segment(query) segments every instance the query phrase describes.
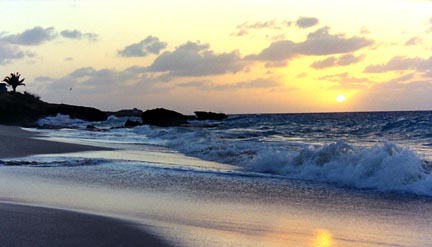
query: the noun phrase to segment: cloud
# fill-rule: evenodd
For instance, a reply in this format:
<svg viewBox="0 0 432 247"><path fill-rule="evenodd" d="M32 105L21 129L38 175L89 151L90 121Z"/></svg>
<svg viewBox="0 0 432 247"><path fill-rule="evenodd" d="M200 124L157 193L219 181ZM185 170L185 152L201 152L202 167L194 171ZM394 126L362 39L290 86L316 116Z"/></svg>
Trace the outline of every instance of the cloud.
<svg viewBox="0 0 432 247"><path fill-rule="evenodd" d="M39 94L44 98L48 98L53 102L66 102L72 104L84 104L97 106L103 109L118 109L118 107L124 107L137 106L143 102L142 100L144 96L145 102L151 101L160 103L160 97L164 97L169 90L173 89L173 84L167 83L163 83L163 78L156 74L151 74L147 73L145 67L134 66L123 70L109 69L98 69L91 67L83 67L75 70L64 76L58 78L54 78L47 76L40 76L34 79L37 83L31 85L37 85Z"/></svg>
<svg viewBox="0 0 432 247"><path fill-rule="evenodd" d="M318 80L323 81L328 81L332 82L337 83L337 84L330 87L330 89L356 89L365 88L370 85L371 81L367 78L361 77L357 77L353 76L348 73L338 73L340 74L326 75L328 76L319 77Z"/></svg>
<svg viewBox="0 0 432 247"><path fill-rule="evenodd" d="M178 47L173 51L167 51L158 56L148 68L148 72L168 72L169 75L175 77L198 76L220 75L228 72L235 73L239 71L244 67L244 63L242 62L238 51L234 51L227 53L216 53L210 49L208 44L203 44L199 42L192 42L190 41Z"/></svg>
<svg viewBox="0 0 432 247"><path fill-rule="evenodd" d="M261 29L274 28L279 29L279 23L275 20L271 20L267 21L251 23L246 22L236 27L239 29Z"/></svg>
<svg viewBox="0 0 432 247"><path fill-rule="evenodd" d="M0 64L6 64L12 61L13 60L24 58L26 54L22 51L20 50L16 47L6 43L0 42Z"/></svg>
<svg viewBox="0 0 432 247"><path fill-rule="evenodd" d="M144 84L148 86L162 82L164 79L159 77L161 76L148 74L145 67L134 66L123 70L105 69L96 69L92 67L84 67L76 69L67 75L59 78L53 78L45 76L41 76L34 79L37 81L48 83L48 91L53 92L61 92L65 93L71 89L84 95L92 94L113 93L119 90L119 86L124 90L131 89L137 85Z"/></svg>
<svg viewBox="0 0 432 247"><path fill-rule="evenodd" d="M63 37L73 39L81 39L82 37L82 33L80 31L76 30L64 30L60 33Z"/></svg>
<svg viewBox="0 0 432 247"><path fill-rule="evenodd" d="M338 59L336 57L332 56L333 57L326 58L326 59L313 62L310 66L311 67L315 69L322 69L330 67L332 67L336 66Z"/></svg>
<svg viewBox="0 0 432 247"><path fill-rule="evenodd" d="M35 78L34 77L34 81L39 82L47 82L55 80L51 77L47 76L40 76Z"/></svg>
<svg viewBox="0 0 432 247"><path fill-rule="evenodd" d="M118 55L120 56L127 57L144 57L149 55L152 54L158 55L167 45L167 43L163 42L160 41L159 38L152 36L148 36L148 37L142 40L138 43L135 43L127 46L123 49L118 51Z"/></svg>
<svg viewBox="0 0 432 247"><path fill-rule="evenodd" d="M319 21L317 18L313 17L301 17L296 21L296 25L301 28L308 28L317 25Z"/></svg>
<svg viewBox="0 0 432 247"><path fill-rule="evenodd" d="M355 56L352 54L348 54L341 56L337 57L333 56L325 59L323 60L316 61L310 65L312 66L310 67L317 69L322 69L330 67L339 66L346 66L352 64L357 63L363 60L364 59L364 55L360 56Z"/></svg>
<svg viewBox="0 0 432 247"><path fill-rule="evenodd" d="M371 82L368 78L356 77L354 77L345 72L346 73L341 73L337 74L329 75L317 78L320 80L326 80L341 83L364 83Z"/></svg>
<svg viewBox="0 0 432 247"><path fill-rule="evenodd" d="M271 78L261 78L248 81L242 81L238 82L230 83L217 84L206 81L194 81L178 84L178 86L196 88L200 90L210 91L213 90L221 90L221 91L225 90L248 89L258 89L273 88L283 86L278 80Z"/></svg>
<svg viewBox="0 0 432 247"><path fill-rule="evenodd" d="M362 106L367 110L430 110L432 107L432 102L430 99L430 95L432 95L432 82L430 81L413 81L408 83L406 82L395 82L391 81L383 83L376 84L370 88L360 93L358 97L358 102L361 102Z"/></svg>
<svg viewBox="0 0 432 247"><path fill-rule="evenodd" d="M428 59L419 58L417 57L413 58L409 58L400 56L396 56L391 59L386 63L377 65L371 65L365 68L364 72L369 73L382 73L392 71L415 70L420 71L424 71L428 70L432 68L432 56Z"/></svg>
<svg viewBox="0 0 432 247"><path fill-rule="evenodd" d="M57 36L57 32L55 31L53 27L43 28L39 26L38 26L31 29L28 29L21 33L8 35L2 34L0 37L0 41L8 42L8 43L20 45L39 45L45 42L49 41L53 39Z"/></svg>
<svg viewBox="0 0 432 247"><path fill-rule="evenodd" d="M285 21L275 20L269 20L267 21L261 21L255 22L249 23L251 22L245 22L237 26L236 29L231 35L236 36L244 36L249 34L253 30L280 30L284 28L288 27L292 25L292 21L283 20Z"/></svg>
<svg viewBox="0 0 432 247"><path fill-rule="evenodd" d="M421 43L422 43L422 39L419 37L413 37L411 38L405 42L405 46L412 46L417 45Z"/></svg>
<svg viewBox="0 0 432 247"><path fill-rule="evenodd" d="M319 56L324 55L350 53L373 44L373 41L365 38L355 36L347 39L344 34L337 34L335 35L329 34L329 27L325 27L311 33L310 32L305 41L298 43L288 40L283 40L274 42L268 47L256 55L250 55L245 58L255 60L268 61L285 60L293 58L300 55Z"/></svg>
<svg viewBox="0 0 432 247"><path fill-rule="evenodd" d="M98 37L98 35L94 33L83 33L80 31L75 29L73 30L64 30L59 34L65 38L74 39L82 39L84 38L90 41L97 41Z"/></svg>

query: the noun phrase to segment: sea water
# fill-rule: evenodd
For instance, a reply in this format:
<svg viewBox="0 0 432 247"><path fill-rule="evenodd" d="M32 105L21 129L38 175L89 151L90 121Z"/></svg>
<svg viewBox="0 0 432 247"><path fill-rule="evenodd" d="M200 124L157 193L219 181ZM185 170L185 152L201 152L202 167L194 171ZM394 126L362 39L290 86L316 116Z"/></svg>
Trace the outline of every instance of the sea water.
<svg viewBox="0 0 432 247"><path fill-rule="evenodd" d="M0 168L0 196L5 199L106 214L141 222L148 229L166 238L177 246L357 246L431 246L432 240L429 229L432 225L432 179L430 163L432 155L432 112L378 112L370 113L282 114L232 115L220 122L207 122L191 121L191 126L162 128L149 126L139 126L131 129L119 128L127 119L111 117L105 122L93 123L74 120L62 115L39 120L39 124L56 125L63 128L52 130L34 130L51 139L110 147L116 150L58 155L43 155L0 161L4 166ZM94 125L99 131L85 130L88 124Z"/></svg>
<svg viewBox="0 0 432 247"><path fill-rule="evenodd" d="M192 126L163 128L148 126L141 126L130 129L120 128L110 129L122 125L127 119L110 117L107 121L93 124L104 131L95 132L84 130L90 123L74 120L62 115L39 120L40 126L45 124L62 126L66 129L52 130L45 133L52 137L72 138L110 143L159 146L193 157L208 161L213 161L234 166L242 171L283 176L289 179L298 179L323 182L341 186L382 191L409 193L432 196L432 179L430 162L432 158L432 112L378 112L344 113L290 114L233 115L220 122L206 122L192 121Z"/></svg>

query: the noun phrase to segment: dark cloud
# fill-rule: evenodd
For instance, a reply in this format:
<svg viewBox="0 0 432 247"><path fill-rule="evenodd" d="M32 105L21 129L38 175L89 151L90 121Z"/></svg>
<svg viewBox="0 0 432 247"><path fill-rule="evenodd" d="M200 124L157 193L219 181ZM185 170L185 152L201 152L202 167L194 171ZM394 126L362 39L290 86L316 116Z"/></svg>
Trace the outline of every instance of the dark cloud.
<svg viewBox="0 0 432 247"><path fill-rule="evenodd" d="M413 58L409 58L400 56L396 56L391 59L387 63L378 65L371 65L365 68L364 72L369 73L382 73L392 71L415 70L420 71L424 71L428 70L432 68L432 56L428 59L418 58L419 57Z"/></svg>
<svg viewBox="0 0 432 247"><path fill-rule="evenodd" d="M306 55L317 56L326 55L347 53L355 51L373 44L373 41L365 38L355 36L347 39L344 34L337 34L335 35L329 34L329 27L325 27L309 34L304 42L297 43L289 40L285 40L273 42L270 46L266 48L260 53L256 55L251 55L247 57L247 59L256 60L273 61L290 59L300 55Z"/></svg>
<svg viewBox="0 0 432 247"><path fill-rule="evenodd" d="M2 41L14 44L21 45L39 45L45 42L49 41L53 39L57 36L57 32L55 31L53 27L43 28L38 26L31 29L28 29L21 33L8 35L4 34L3 33L0 37L0 41Z"/></svg>
<svg viewBox="0 0 432 247"><path fill-rule="evenodd" d="M9 44L4 43L0 42L0 65L2 64L6 64L12 61L13 60L24 58L26 54L22 51L20 50L16 47Z"/></svg>
<svg viewBox="0 0 432 247"><path fill-rule="evenodd" d="M60 33L64 38L75 39L83 39L83 38L91 41L95 41L98 39L98 35L94 33L83 33L80 31L75 29L73 30L64 30Z"/></svg>
<svg viewBox="0 0 432 247"><path fill-rule="evenodd" d="M346 66L352 64L357 63L363 60L365 56L355 56L352 54L347 54L342 56L336 57L333 56L322 60L317 61L311 64L311 67L317 69L322 69L330 67L339 66Z"/></svg>
<svg viewBox="0 0 432 247"><path fill-rule="evenodd" d="M206 81L194 81L178 84L178 86L196 88L200 90L210 91L213 90L219 90L223 91L224 90L247 89L256 89L273 88L283 86L279 81L271 78L260 78L254 80L237 82L231 83L217 84Z"/></svg>
<svg viewBox="0 0 432 247"><path fill-rule="evenodd" d="M224 74L228 72L234 73L240 71L244 66L239 54L236 50L229 53L222 53L218 54L209 49L209 45L198 42L190 42L190 41L178 47L172 52L167 51L156 58L152 64L148 67L148 71L153 72L168 72L170 76L176 77L197 76L203 76Z"/></svg>
<svg viewBox="0 0 432 247"><path fill-rule="evenodd" d="M317 18L313 17L301 17L296 21L296 25L301 28L308 28L317 25L319 21Z"/></svg>
<svg viewBox="0 0 432 247"><path fill-rule="evenodd" d="M132 44L127 46L123 49L117 52L119 56L128 57L144 57L149 55L152 54L158 55L167 45L167 43L163 42L160 41L159 38L152 36L148 36L148 37L144 39L138 43Z"/></svg>

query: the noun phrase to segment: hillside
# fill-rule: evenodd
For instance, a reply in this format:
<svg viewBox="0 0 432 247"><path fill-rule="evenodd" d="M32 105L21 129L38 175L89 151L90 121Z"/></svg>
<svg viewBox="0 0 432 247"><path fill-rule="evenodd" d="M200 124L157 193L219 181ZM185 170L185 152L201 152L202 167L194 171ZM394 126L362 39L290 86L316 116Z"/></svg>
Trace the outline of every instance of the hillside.
<svg viewBox="0 0 432 247"><path fill-rule="evenodd" d="M60 113L61 114L68 115L72 118L82 119L88 121L103 121L107 119L107 114L95 108L62 104L54 104L45 102L30 94L12 93L8 92L6 93L0 93L0 124L6 125L29 126L33 126L38 119L48 116L54 116Z"/></svg>

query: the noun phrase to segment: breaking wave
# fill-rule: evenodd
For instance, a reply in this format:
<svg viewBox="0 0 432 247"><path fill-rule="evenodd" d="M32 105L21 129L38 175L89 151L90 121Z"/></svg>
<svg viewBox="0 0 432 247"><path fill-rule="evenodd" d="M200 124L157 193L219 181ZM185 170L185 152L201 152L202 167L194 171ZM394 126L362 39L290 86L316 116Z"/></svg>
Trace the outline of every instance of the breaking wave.
<svg viewBox="0 0 432 247"><path fill-rule="evenodd" d="M432 121L432 113L406 113L406 117L399 117L405 113L390 113L350 114L331 115L301 114L294 117L290 115L268 115L234 116L211 128L195 127L180 127L164 128L141 126L130 129L114 129L109 131L94 133L77 130L66 133L74 137L113 141L137 144L162 145L187 155L199 158L238 166L249 172L268 173L295 179L309 180L332 183L355 188L418 194L432 196L432 177L430 173L432 165L427 159L431 157L429 149L426 154L419 152L429 147L424 143L431 143L430 119ZM112 118L108 120L114 125L118 119ZM56 118L64 123L65 119L60 116ZM388 139L393 141L382 141Z"/></svg>

